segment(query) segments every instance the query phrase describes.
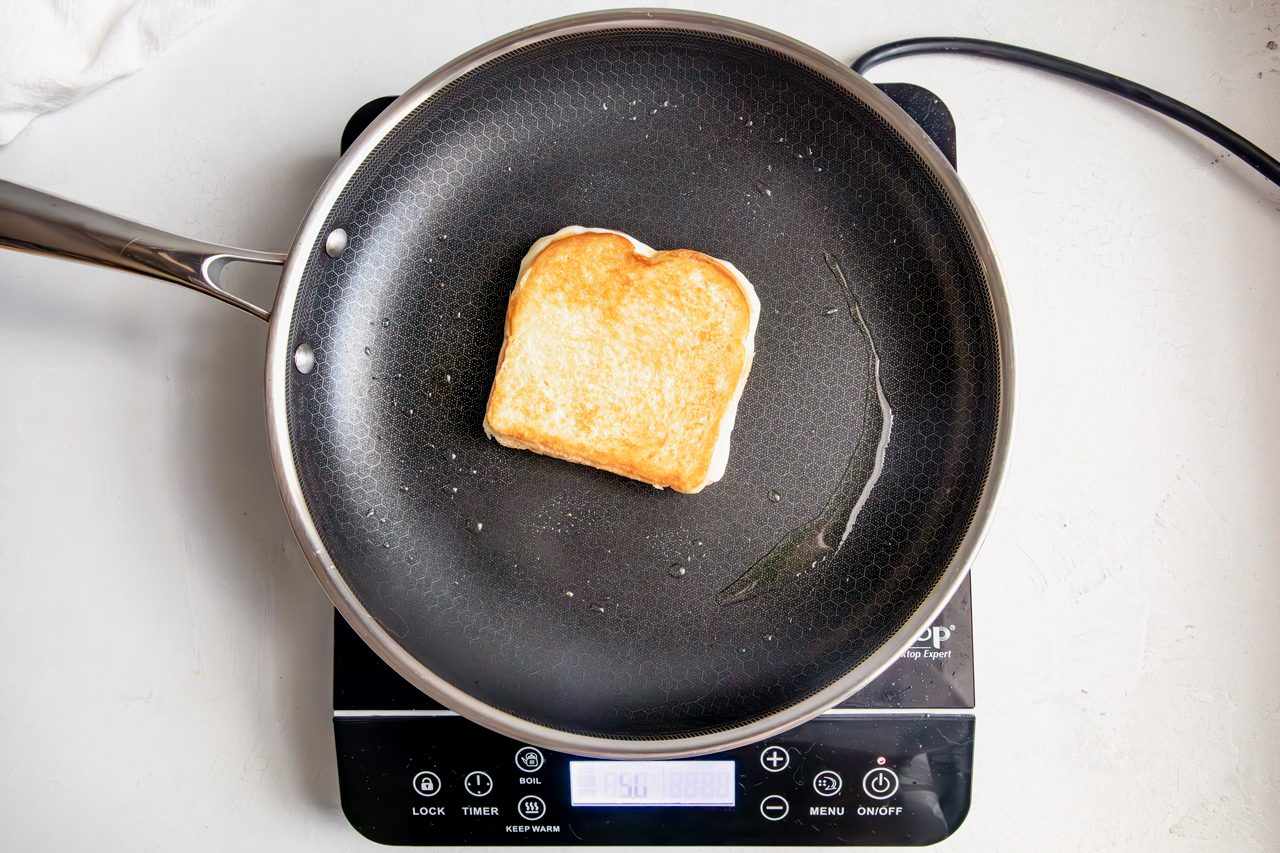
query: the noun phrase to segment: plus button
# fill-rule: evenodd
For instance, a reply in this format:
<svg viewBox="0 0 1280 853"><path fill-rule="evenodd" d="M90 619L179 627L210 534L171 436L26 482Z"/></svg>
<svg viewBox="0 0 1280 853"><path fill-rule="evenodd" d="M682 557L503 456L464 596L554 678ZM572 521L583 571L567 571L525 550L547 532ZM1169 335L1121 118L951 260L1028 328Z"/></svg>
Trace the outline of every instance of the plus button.
<svg viewBox="0 0 1280 853"><path fill-rule="evenodd" d="M777 746L769 746L760 754L760 761L765 770L776 773L784 770L789 766L790 760L790 756L788 752L785 748Z"/></svg>

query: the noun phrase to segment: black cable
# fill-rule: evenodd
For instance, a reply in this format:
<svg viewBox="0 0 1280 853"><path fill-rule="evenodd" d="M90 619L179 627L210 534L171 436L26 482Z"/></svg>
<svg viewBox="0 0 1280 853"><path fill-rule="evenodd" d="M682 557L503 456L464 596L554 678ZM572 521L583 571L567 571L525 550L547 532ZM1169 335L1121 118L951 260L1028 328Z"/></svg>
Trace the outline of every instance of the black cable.
<svg viewBox="0 0 1280 853"><path fill-rule="evenodd" d="M853 70L860 74L886 61L906 56L934 53L962 53L1020 64L1071 79L1120 96L1164 115L1193 129L1238 157L1273 183L1280 185L1280 161L1218 121L1186 104L1133 81L1072 61L1034 50L993 41L967 38L939 37L908 39L885 44L869 50L852 63Z"/></svg>

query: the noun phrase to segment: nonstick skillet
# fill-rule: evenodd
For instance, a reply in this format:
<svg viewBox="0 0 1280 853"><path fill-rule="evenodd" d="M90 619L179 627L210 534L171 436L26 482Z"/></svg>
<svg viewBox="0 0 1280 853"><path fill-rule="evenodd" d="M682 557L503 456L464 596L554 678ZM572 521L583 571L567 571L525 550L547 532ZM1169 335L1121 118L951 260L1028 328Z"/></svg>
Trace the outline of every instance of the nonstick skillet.
<svg viewBox="0 0 1280 853"><path fill-rule="evenodd" d="M0 245L141 273L203 291L270 321L265 383L273 464L289 519L322 586L359 635L408 680L460 714L523 741L582 755L664 757L708 753L775 734L830 707L875 677L926 627L963 578L988 522L1008 450L1012 378L1008 312L992 252L970 200L941 154L896 106L865 80L817 50L753 25L695 13L630 11L583 14L515 32L453 61L398 99L356 141L322 186L287 255L242 251L177 237L9 183L0 183ZM486 441L481 424L517 265L531 242L568 224L618 228L658 248L692 248L733 261L756 286L762 305L754 365L740 407L726 477L698 495L682 495ZM217 284L221 267L235 261L284 264L272 310L250 304Z"/></svg>

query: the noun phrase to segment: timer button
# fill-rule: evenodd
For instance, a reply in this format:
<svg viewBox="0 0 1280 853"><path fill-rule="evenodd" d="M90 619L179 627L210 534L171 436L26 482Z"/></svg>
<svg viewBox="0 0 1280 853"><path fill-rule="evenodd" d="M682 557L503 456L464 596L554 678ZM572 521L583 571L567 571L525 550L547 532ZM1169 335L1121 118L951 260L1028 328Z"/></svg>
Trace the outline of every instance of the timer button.
<svg viewBox="0 0 1280 853"><path fill-rule="evenodd" d="M464 788L471 796L478 797L484 797L493 791L494 784L491 776L483 771L472 771L464 778Z"/></svg>
<svg viewBox="0 0 1280 853"><path fill-rule="evenodd" d="M760 763L767 771L776 773L784 770L789 766L790 758L789 752L785 748L777 746L769 746L760 753Z"/></svg>
<svg viewBox="0 0 1280 853"><path fill-rule="evenodd" d="M530 773L534 773L540 770L544 763L544 757L542 752L536 748L532 747L524 747L517 751L515 758L516 765L520 770Z"/></svg>
<svg viewBox="0 0 1280 853"><path fill-rule="evenodd" d="M761 801L760 808L760 812L765 819L776 822L785 818L789 812L789 803L785 798L779 795L771 795L766 797Z"/></svg>
<svg viewBox="0 0 1280 853"><path fill-rule="evenodd" d="M893 770L886 767L878 767L871 770L863 777L862 786L865 793L874 800L885 800L897 793L899 786L899 778Z"/></svg>

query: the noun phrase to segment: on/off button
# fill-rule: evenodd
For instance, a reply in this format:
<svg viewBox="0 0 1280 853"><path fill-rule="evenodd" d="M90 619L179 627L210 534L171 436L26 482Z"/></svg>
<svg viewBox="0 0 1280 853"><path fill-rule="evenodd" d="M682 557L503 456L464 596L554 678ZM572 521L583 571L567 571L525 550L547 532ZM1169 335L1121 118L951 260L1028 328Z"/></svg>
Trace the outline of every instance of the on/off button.
<svg viewBox="0 0 1280 853"><path fill-rule="evenodd" d="M899 779L895 771L886 767L877 767L869 771L863 778L862 787L866 795L876 800L887 800L897 793L899 786Z"/></svg>

